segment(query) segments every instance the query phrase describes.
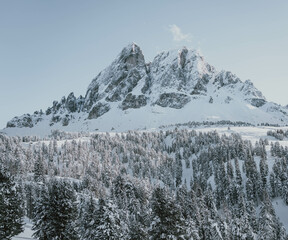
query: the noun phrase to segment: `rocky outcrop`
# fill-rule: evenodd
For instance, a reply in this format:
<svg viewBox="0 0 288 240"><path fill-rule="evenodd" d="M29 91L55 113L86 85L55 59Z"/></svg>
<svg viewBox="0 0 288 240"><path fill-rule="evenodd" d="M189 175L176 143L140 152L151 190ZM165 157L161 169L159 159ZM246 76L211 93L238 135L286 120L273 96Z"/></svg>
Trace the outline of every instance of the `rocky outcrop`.
<svg viewBox="0 0 288 240"><path fill-rule="evenodd" d="M196 84L195 85L193 91L189 94L194 95L198 95L203 94L201 95L206 95L207 89L207 87L206 86L211 78L208 74L204 74L201 79L198 79Z"/></svg>
<svg viewBox="0 0 288 240"><path fill-rule="evenodd" d="M241 82L241 80L235 75L228 71L221 71L220 73L215 76L215 80L214 80L213 84L218 85L219 88L222 87L229 85L234 85L239 82Z"/></svg>
<svg viewBox="0 0 288 240"><path fill-rule="evenodd" d="M185 67L186 59L188 53L188 49L185 47L179 51L179 57L178 59L179 67L183 69Z"/></svg>
<svg viewBox="0 0 288 240"><path fill-rule="evenodd" d="M250 80L246 80L243 84L242 82L242 88L241 86L240 91L246 96L249 96L251 98L256 98L265 100L265 98L261 92L261 91L258 90ZM249 99L248 97L246 98Z"/></svg>
<svg viewBox="0 0 288 240"><path fill-rule="evenodd" d="M133 43L124 48L113 63L96 77L89 86L85 97L84 110L89 111L93 104L103 99L108 102L112 102L123 101L127 94L131 92L137 85L140 80L147 78L147 71L144 56L141 50L137 45Z"/></svg>
<svg viewBox="0 0 288 240"><path fill-rule="evenodd" d="M168 107L178 109L183 108L191 99L190 97L184 94L178 93L162 93L159 98L155 103L156 104L162 107Z"/></svg>
<svg viewBox="0 0 288 240"><path fill-rule="evenodd" d="M111 82L105 90L105 92L109 95L106 97L106 101L112 102L121 101L123 97L125 95L133 90L133 88L137 86L137 84L142 77L138 70L137 69L133 69L127 74L128 73L123 73L116 82ZM111 90L114 93L110 94Z"/></svg>
<svg viewBox="0 0 288 240"><path fill-rule="evenodd" d="M96 119L104 114L110 110L110 106L107 104L105 104L100 102L98 103L93 107L89 113L88 118L89 119Z"/></svg>
<svg viewBox="0 0 288 240"><path fill-rule="evenodd" d="M247 100L250 101L251 105L257 107L258 108L263 106L266 102L267 101L263 99L254 98Z"/></svg>
<svg viewBox="0 0 288 240"><path fill-rule="evenodd" d="M147 97L145 95L141 95L135 96L137 95L131 95L133 94L129 93L124 100L121 105L121 108L124 110L131 108L135 108L134 109L142 107L147 105Z"/></svg>
<svg viewBox="0 0 288 240"><path fill-rule="evenodd" d="M69 94L65 103L65 105L66 109L70 112L76 112L78 109L77 101L76 97L75 97L73 92Z"/></svg>
<svg viewBox="0 0 288 240"><path fill-rule="evenodd" d="M7 127L27 127L32 128L34 125L33 117L29 114L25 114L24 116L20 117L15 117L10 121L7 123ZM37 121L36 122L37 124Z"/></svg>

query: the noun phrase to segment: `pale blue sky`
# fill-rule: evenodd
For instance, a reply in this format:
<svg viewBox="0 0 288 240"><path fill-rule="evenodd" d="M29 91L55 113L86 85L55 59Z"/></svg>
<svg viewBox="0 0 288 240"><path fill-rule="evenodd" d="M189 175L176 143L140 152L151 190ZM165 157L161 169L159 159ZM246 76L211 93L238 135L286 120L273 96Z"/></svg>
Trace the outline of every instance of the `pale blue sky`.
<svg viewBox="0 0 288 240"><path fill-rule="evenodd" d="M288 104L288 64L288 1L284 0L266 1L267 0L228 1L212 0L208 1L160 0L133 1L129 0L78 1L74 0L0 0L0 129L5 127L7 121L13 117L41 109L45 110L55 100L60 100L62 96L74 92L76 96L84 95L91 80L103 69L110 64L122 49L130 42L136 42L141 48L147 61L151 61L158 52L185 46L192 48L200 49L206 60L219 70L223 69L232 71L243 80L251 79L257 88L263 92L267 99L284 105Z"/></svg>

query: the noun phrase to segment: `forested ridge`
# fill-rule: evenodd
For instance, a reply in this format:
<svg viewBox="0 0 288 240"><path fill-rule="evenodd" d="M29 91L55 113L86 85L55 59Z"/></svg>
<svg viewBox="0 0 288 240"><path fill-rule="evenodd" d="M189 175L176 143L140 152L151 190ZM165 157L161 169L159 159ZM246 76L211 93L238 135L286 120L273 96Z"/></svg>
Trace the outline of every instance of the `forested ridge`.
<svg viewBox="0 0 288 240"><path fill-rule="evenodd" d="M270 143L265 139L260 139L254 144L241 138L239 134L220 135L215 131L205 133L184 129L175 129L166 131L144 132L130 131L126 133L80 134L72 134L54 131L50 138L40 139L33 137L10 137L0 134L0 193L0 228L0 239L8 239L22 231L23 215L33 220L34 238L42 239L170 239L288 239L285 229L276 214L272 202L274 198L281 198L288 205L288 148L277 143ZM11 211L6 214L3 209Z"/></svg>

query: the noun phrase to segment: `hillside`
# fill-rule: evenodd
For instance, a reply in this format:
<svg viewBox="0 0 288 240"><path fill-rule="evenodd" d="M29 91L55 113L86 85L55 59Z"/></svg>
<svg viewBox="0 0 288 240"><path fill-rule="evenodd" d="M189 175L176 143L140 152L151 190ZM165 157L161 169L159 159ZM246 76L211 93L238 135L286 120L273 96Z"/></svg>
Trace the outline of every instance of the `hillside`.
<svg viewBox="0 0 288 240"><path fill-rule="evenodd" d="M287 128L261 127L235 127L198 128L188 130L184 127L151 132L141 132L90 134L55 132L50 138L40 139L32 136L23 138L0 135L0 155L1 163L23 189L22 198L25 202L25 215L33 220L33 228L39 238L43 231L58 235L69 231L69 226L77 226L77 232L70 232L75 239L92 239L96 236L106 236L107 232L123 239L157 239L161 236L165 239L176 239L180 237L184 239L286 239L287 219L284 213L287 209L288 184L287 179L288 133ZM76 211L76 215L59 207L65 202ZM59 218L65 220L63 227L54 224ZM279 142L274 136L279 137L283 135L283 140ZM50 216L46 220L43 216ZM58 197L54 199L56 192Z"/></svg>

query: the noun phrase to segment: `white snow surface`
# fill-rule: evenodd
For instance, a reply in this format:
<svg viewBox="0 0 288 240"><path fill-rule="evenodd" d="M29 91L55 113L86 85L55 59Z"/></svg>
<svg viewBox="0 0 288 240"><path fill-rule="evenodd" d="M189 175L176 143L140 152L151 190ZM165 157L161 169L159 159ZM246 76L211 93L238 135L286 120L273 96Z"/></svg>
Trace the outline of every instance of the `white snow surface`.
<svg viewBox="0 0 288 240"><path fill-rule="evenodd" d="M32 237L33 233L34 233L31 228L32 228L32 224L33 225L31 221L27 218L25 218L24 221L25 222L24 231L18 235L13 237L12 236L12 240L33 240L36 239Z"/></svg>
<svg viewBox="0 0 288 240"><path fill-rule="evenodd" d="M279 198L275 198L272 203L275 210L275 212L277 216L280 220L287 232L288 230L288 207L284 202L283 200Z"/></svg>
<svg viewBox="0 0 288 240"><path fill-rule="evenodd" d="M190 121L202 122L205 121L218 121L222 120L239 121L247 122L256 124L264 122L281 123L277 117L272 115L257 108L251 108L251 105L246 104L244 105L236 101L232 103L228 104L219 103L211 104L205 99L196 99L198 100L189 102L183 109L164 108L156 105L152 107L151 106L147 106L137 109L128 109L124 111L116 107L97 119L81 121L76 119L83 119L83 113L77 113L75 121L72 121L68 126L63 127L61 123L57 123L50 127L49 125L50 119L47 118L40 122L32 128L6 128L1 131L9 135L14 135L25 136L29 135L42 136L46 136L50 134L52 130L58 129L63 131L72 132L93 132L97 131L104 132L108 132L112 131L121 132L131 130L147 130L161 127L159 126L181 123L186 123Z"/></svg>

